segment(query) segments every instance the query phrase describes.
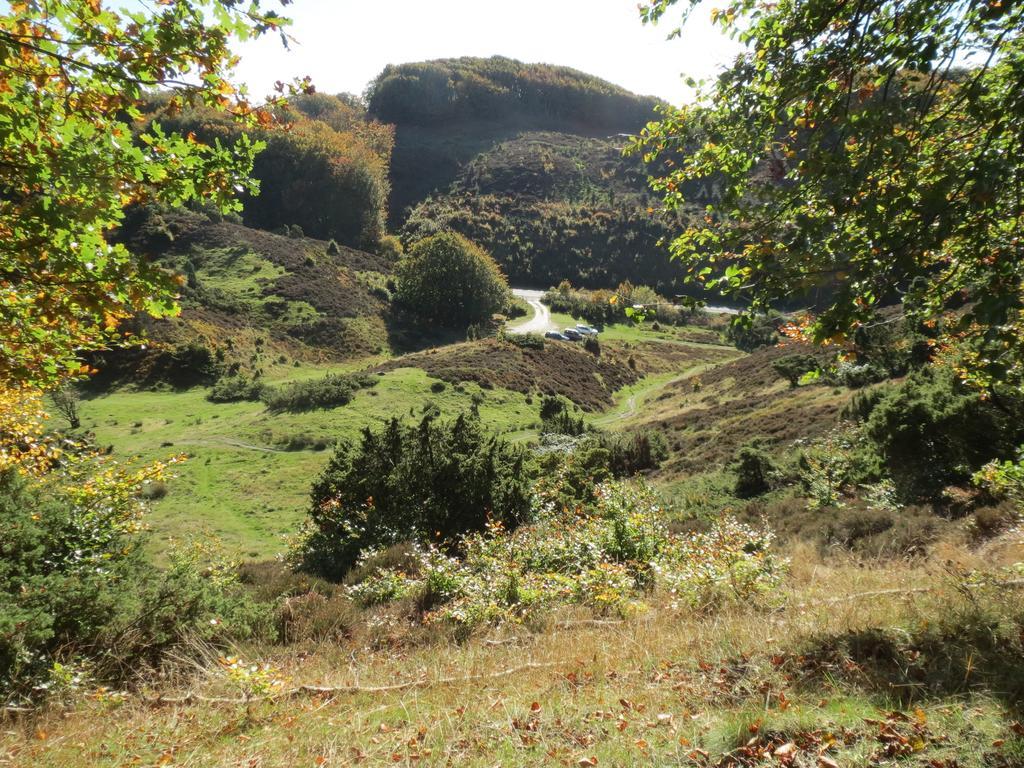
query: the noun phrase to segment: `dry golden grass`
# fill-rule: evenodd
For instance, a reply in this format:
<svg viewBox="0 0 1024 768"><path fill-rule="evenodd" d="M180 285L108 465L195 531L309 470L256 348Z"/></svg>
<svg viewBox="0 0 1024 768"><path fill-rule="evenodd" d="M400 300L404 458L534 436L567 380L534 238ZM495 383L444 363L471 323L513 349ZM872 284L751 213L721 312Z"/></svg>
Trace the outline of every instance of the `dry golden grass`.
<svg viewBox="0 0 1024 768"><path fill-rule="evenodd" d="M949 561L973 566L999 552L1019 552L1020 542L1009 538L977 553L948 543L927 561L866 563L838 557L823 560L812 545L791 548L792 569L779 603L769 607L733 606L703 617L673 606L667 597L652 597L648 611L624 621L577 612L561 613L545 626L497 628L461 643L410 632L402 619L386 614L349 642L238 649L240 658L267 664L285 691L300 685L377 687L422 680L421 686L391 692L298 693L252 704L199 702L183 705L156 704L151 697L193 694L238 699L244 691L228 682L215 659L125 698L107 695L81 699L70 709L5 723L0 729L0 766L168 765L195 766L442 765L831 765L885 765L898 753L913 758L907 765L956 766L1022 765L1024 751L1012 685L1021 681L1010 630L1024 614L1021 590L977 587L950 571ZM995 643L976 634L985 625Z"/></svg>

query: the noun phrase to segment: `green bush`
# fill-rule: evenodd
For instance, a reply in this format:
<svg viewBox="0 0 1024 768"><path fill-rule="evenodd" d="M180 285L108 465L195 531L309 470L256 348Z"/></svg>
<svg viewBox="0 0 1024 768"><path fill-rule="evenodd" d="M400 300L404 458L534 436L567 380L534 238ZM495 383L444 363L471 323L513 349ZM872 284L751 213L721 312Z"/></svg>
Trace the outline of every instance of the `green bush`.
<svg viewBox="0 0 1024 768"><path fill-rule="evenodd" d="M867 363L859 364L841 361L829 378L834 382L852 389L859 389L874 383L884 381L889 375L887 371L879 365L874 363Z"/></svg>
<svg viewBox="0 0 1024 768"><path fill-rule="evenodd" d="M752 320L740 316L732 320L726 332L726 339L741 351L750 352L763 347L774 346L780 339L778 332L779 317L776 313L769 316L760 316Z"/></svg>
<svg viewBox="0 0 1024 768"><path fill-rule="evenodd" d="M550 420L567 409L567 404L565 400L557 396L550 395L546 395L542 397L539 410L542 421Z"/></svg>
<svg viewBox="0 0 1024 768"><path fill-rule="evenodd" d="M735 495L740 498L752 498L763 494L770 490L779 475L779 470L772 458L763 448L756 444L751 444L740 447L732 468L736 475L736 480L734 488Z"/></svg>
<svg viewBox="0 0 1024 768"><path fill-rule="evenodd" d="M790 387L795 388L803 376L808 373L819 369L818 361L814 356L807 354L794 354L782 357L772 362L772 368L778 375L789 383Z"/></svg>
<svg viewBox="0 0 1024 768"><path fill-rule="evenodd" d="M460 328L485 321L511 304L511 296L506 279L490 255L462 236L454 233L444 233L418 241L398 263L396 273L398 290L395 298L412 311L447 327Z"/></svg>
<svg viewBox="0 0 1024 768"><path fill-rule="evenodd" d="M0 702L44 696L52 672L81 666L95 682L117 682L155 667L169 650L181 647L187 635L214 643L238 640L269 630L269 611L248 601L235 584L233 568L225 562L207 569L206 552L193 549L172 554L169 567L159 571L144 557L140 520L144 507L140 484L132 477L100 465L92 475L82 474L82 464L72 461L42 480L28 480L11 471L0 476L0 615Z"/></svg>
<svg viewBox="0 0 1024 768"><path fill-rule="evenodd" d="M165 383L176 389L185 389L200 385L208 384L218 379L220 368L214 352L199 342L192 342L159 349L148 361L145 377L148 384Z"/></svg>
<svg viewBox="0 0 1024 768"><path fill-rule="evenodd" d="M562 398L555 396L544 396L540 405L540 415L542 423L541 430L542 434L577 436L586 433L586 427L582 415L575 418L570 410L570 405Z"/></svg>
<svg viewBox="0 0 1024 768"><path fill-rule="evenodd" d="M299 412L343 406L351 401L359 389L372 388L377 384L378 378L369 374L353 374L349 375L329 375L318 380L296 382L278 387L267 388L263 391L262 398L268 409L273 412Z"/></svg>
<svg viewBox="0 0 1024 768"><path fill-rule="evenodd" d="M902 384L883 389L867 416L866 431L886 465L902 496L908 500L938 498L945 486L968 483L972 474L992 460L1008 460L1014 458L1017 446L1024 442L1024 405L1019 397L1005 397L996 401L983 399L980 393L961 384L951 370L930 366L914 372Z"/></svg>
<svg viewBox="0 0 1024 768"><path fill-rule="evenodd" d="M500 337L502 341L509 343L522 349L536 349L541 350L545 348L545 338L538 334L527 333L523 334L506 333L502 333Z"/></svg>
<svg viewBox="0 0 1024 768"><path fill-rule="evenodd" d="M332 447L332 441L325 437L312 435L308 433L288 433L290 434L275 435L271 435L272 443L287 451L298 451L307 450L322 451Z"/></svg>
<svg viewBox="0 0 1024 768"><path fill-rule="evenodd" d="M393 235L386 235L380 239L378 250L379 254L392 261L396 261L403 255L404 251L401 240L397 237Z"/></svg>
<svg viewBox="0 0 1024 768"><path fill-rule="evenodd" d="M858 485L886 479L888 468L884 465L875 447L861 425L842 424L820 438L802 447L797 460L799 480L812 508L820 508L841 505L843 497L852 494Z"/></svg>
<svg viewBox="0 0 1024 768"><path fill-rule="evenodd" d="M226 403L244 401L255 401L261 399L265 388L264 383L258 378L252 378L240 374L232 376L221 376L206 395L209 401L217 403Z"/></svg>
<svg viewBox="0 0 1024 768"><path fill-rule="evenodd" d="M489 520L513 527L529 518L530 510L530 469L525 451L486 434L476 416L461 416L447 424L428 415L416 426L404 425L395 418L379 433L366 428L358 445L339 447L312 490L313 503L304 535L294 555L299 567L337 581L357 562L361 553L409 540L450 543L465 532L482 530Z"/></svg>
<svg viewBox="0 0 1024 768"><path fill-rule="evenodd" d="M608 461L607 466L612 477L619 478L629 477L641 472L656 469L668 458L669 453L667 440L661 432L648 430L629 433L599 433L593 438L597 447L607 452Z"/></svg>

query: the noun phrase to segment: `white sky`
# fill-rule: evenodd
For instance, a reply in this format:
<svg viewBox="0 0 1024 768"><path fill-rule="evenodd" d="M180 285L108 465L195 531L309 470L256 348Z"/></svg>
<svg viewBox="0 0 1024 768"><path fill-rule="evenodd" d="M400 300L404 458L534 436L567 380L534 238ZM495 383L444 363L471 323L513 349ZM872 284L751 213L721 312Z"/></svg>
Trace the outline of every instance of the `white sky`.
<svg viewBox="0 0 1024 768"><path fill-rule="evenodd" d="M501 55L527 62L565 65L593 74L641 94L655 95L674 103L683 103L692 95L683 82L684 74L698 79L711 75L734 57L739 47L710 26L711 3L700 6L679 40L665 40L677 18L666 18L659 27L643 26L640 20L636 0L515 0L511 3L490 0L297 0L284 11L294 22L288 33L297 40L287 52L273 35L240 47L238 79L248 84L253 98L270 94L274 82L309 75L320 92L360 92L386 65L440 58Z"/></svg>

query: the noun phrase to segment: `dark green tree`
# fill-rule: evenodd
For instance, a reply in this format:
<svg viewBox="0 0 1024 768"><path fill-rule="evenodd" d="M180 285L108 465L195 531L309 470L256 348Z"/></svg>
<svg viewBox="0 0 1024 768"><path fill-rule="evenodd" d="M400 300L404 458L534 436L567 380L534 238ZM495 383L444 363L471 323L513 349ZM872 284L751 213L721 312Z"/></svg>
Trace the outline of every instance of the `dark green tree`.
<svg viewBox="0 0 1024 768"><path fill-rule="evenodd" d="M797 386L801 377L807 373L818 370L819 366L817 359L813 355L805 354L795 354L785 356L772 362L772 368L779 376L787 381L792 389Z"/></svg>
<svg viewBox="0 0 1024 768"><path fill-rule="evenodd" d="M909 500L937 498L946 486L967 483L972 474L992 459L1012 459L1024 438L1024 404L1020 396L1000 398L996 401L979 397L977 391L964 385L951 371L931 366L914 372L903 384L891 386L861 406L866 413L866 430L902 495Z"/></svg>
<svg viewBox="0 0 1024 768"><path fill-rule="evenodd" d="M770 490L773 483L778 475L778 468L772 458L764 448L755 443L740 447L738 451L732 468L736 475L734 490L736 495L741 498L750 498L758 496Z"/></svg>
<svg viewBox="0 0 1024 768"><path fill-rule="evenodd" d="M447 327L460 328L490 319L493 313L501 311L511 303L511 296L506 279L490 255L462 236L454 233L442 233L416 243L397 265L397 299L413 312Z"/></svg>
<svg viewBox="0 0 1024 768"><path fill-rule="evenodd" d="M531 473L525 450L486 434L477 417L462 415L451 422L442 422L429 415L414 427L393 419L380 431L365 429L358 444L339 448L313 487L308 534L299 556L303 569L338 580L354 565L362 551L411 540L452 545L462 533L482 530L490 519L512 528L529 518L531 506Z"/></svg>

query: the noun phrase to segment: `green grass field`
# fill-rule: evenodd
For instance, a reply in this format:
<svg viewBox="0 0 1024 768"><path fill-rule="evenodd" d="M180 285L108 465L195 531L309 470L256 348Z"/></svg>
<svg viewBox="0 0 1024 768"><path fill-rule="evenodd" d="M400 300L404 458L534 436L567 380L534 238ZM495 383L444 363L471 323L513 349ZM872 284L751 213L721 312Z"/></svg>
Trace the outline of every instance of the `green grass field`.
<svg viewBox="0 0 1024 768"><path fill-rule="evenodd" d="M325 445L356 440L362 428L379 426L391 417L418 419L433 405L448 417L469 410L476 404L487 429L520 443L535 438L540 424L537 402L527 403L528 395L501 388L483 389L475 383L445 384L416 368L401 368L381 374L375 387L359 391L354 400L343 407L299 413L272 413L260 402L211 403L204 387L184 391L123 389L81 402L82 427L95 433L97 444L111 447L118 459L145 462L185 455L166 484L166 495L153 501L150 522L154 534L153 549L158 557L171 540L209 532L222 542L228 551L242 558L265 559L282 551L306 514L310 485L327 461L332 450L288 450L288 444ZM699 357L677 363L661 360L643 380L616 392L614 407L588 417L591 424L604 429L624 429L640 421L645 407L670 383L715 364ZM600 339L623 349L654 341L701 352L712 347L686 340L692 328L653 329L652 324L639 325L608 325ZM268 365L264 379L276 385L367 369L388 359L384 354L338 364ZM576 324L566 315L553 315L560 325Z"/></svg>
<svg viewBox="0 0 1024 768"><path fill-rule="evenodd" d="M157 391L122 391L82 402L83 427L94 432L99 446L112 446L119 457L150 461L186 453L187 460L175 468L176 476L167 482L168 495L154 502L150 519L159 547L169 539L207 531L219 537L229 550L245 557L264 558L281 551L287 534L294 533L305 512L310 484L329 457L330 451L286 451L281 446L296 435L333 442L355 440L363 428L380 425L392 416L418 419L431 403L449 415L469 410L476 399L485 426L498 433L521 432L540 425L536 406L527 405L525 395L506 391L484 391L472 384L430 391L437 382L418 369L399 369L383 375L375 388L360 391L354 400L344 407L300 413L270 413L262 403L250 402L219 404L209 402L202 387L183 392ZM287 380L302 380L353 369L350 365L335 368L297 369ZM286 381L279 371L277 381Z"/></svg>

